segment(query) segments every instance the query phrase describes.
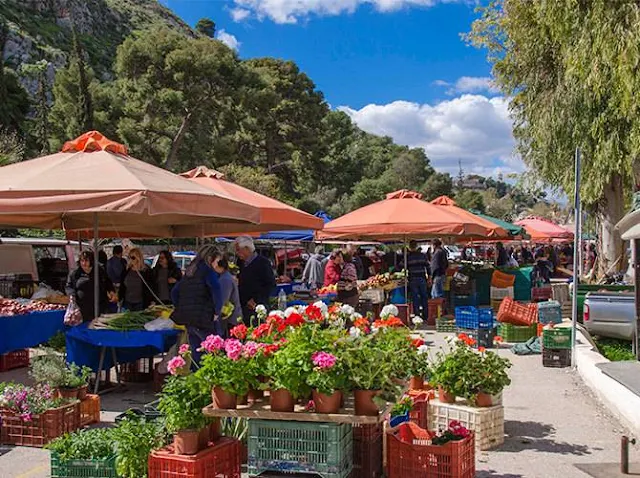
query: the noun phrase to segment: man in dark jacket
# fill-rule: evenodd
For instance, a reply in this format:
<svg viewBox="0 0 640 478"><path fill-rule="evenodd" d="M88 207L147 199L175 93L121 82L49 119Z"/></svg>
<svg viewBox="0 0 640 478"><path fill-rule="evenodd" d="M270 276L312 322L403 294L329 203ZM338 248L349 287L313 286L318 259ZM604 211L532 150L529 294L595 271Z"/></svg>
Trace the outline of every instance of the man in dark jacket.
<svg viewBox="0 0 640 478"><path fill-rule="evenodd" d="M432 296L434 299L444 297L444 283L448 266L447 252L442 247L442 243L438 238L433 241L434 252L431 261L432 287Z"/></svg>
<svg viewBox="0 0 640 478"><path fill-rule="evenodd" d="M121 278L127 266L127 262L123 257L123 248L120 244L113 247L112 257L107 261L106 267L106 271L110 280L111 280L115 287L119 287Z"/></svg>
<svg viewBox="0 0 640 478"><path fill-rule="evenodd" d="M414 314L418 315L426 320L428 316L428 295L427 286L428 264L426 255L421 252L416 242L412 240L409 244L409 251L407 255L407 264L409 285L409 289L411 294Z"/></svg>
<svg viewBox="0 0 640 478"><path fill-rule="evenodd" d="M252 238L247 236L237 237L235 244L235 250L240 263L239 284L240 301L243 309L243 317L246 324L250 324L252 318L255 314L255 309L257 305L263 305L268 308L270 295L276 285L275 277L271 263L267 258L256 253L255 246Z"/></svg>

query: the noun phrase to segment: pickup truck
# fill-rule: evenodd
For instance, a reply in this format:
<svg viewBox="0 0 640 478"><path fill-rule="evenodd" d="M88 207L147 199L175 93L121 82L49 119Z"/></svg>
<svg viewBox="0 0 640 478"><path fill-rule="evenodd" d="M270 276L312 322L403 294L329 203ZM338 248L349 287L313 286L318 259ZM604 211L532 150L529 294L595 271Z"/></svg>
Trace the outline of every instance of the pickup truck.
<svg viewBox="0 0 640 478"><path fill-rule="evenodd" d="M590 334L604 337L615 338L625 340L633 340L635 320L635 295L631 292L589 292L586 296L584 303L583 318L583 323Z"/></svg>

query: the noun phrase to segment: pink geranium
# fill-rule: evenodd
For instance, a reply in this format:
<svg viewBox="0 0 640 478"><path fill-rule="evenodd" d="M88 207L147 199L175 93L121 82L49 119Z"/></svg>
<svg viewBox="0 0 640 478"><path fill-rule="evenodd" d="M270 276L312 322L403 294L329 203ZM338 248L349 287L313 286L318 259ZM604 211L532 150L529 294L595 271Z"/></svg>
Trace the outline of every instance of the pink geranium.
<svg viewBox="0 0 640 478"><path fill-rule="evenodd" d="M236 339L227 339L224 348L228 358L234 361L238 360L241 357L243 349L242 343Z"/></svg>
<svg viewBox="0 0 640 478"><path fill-rule="evenodd" d="M201 342L201 349L211 353L218 351L223 350L225 346L225 342L223 338L217 335L212 334L206 337L205 341Z"/></svg>
<svg viewBox="0 0 640 478"><path fill-rule="evenodd" d="M329 353L323 352L315 352L312 356L312 361L315 366L321 369L327 369L332 368L336 364L337 358L333 355Z"/></svg>
<svg viewBox="0 0 640 478"><path fill-rule="evenodd" d="M260 345L257 343L252 341L248 341L244 346L243 350L243 354L244 356L249 358L253 357L257 354L260 349Z"/></svg>
<svg viewBox="0 0 640 478"><path fill-rule="evenodd" d="M182 344L179 348L179 354L182 355L186 354L190 352L190 348L189 344Z"/></svg>
<svg viewBox="0 0 640 478"><path fill-rule="evenodd" d="M167 365L168 372L172 375L176 375L179 369L180 369L186 365L186 363L184 359L180 356L176 356L169 361Z"/></svg>

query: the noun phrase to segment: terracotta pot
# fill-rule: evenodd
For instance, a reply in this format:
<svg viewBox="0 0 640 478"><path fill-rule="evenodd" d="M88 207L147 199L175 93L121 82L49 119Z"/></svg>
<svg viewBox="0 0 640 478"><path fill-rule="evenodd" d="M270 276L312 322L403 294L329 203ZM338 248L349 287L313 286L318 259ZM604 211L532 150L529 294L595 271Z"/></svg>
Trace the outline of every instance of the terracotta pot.
<svg viewBox="0 0 640 478"><path fill-rule="evenodd" d="M366 416L377 416L379 412L378 406L373 402L373 398L381 392L378 390L354 390L354 403L355 415Z"/></svg>
<svg viewBox="0 0 640 478"><path fill-rule="evenodd" d="M201 435L200 430L182 430L174 434L174 453L180 455L193 455L200 451L200 437Z"/></svg>
<svg viewBox="0 0 640 478"><path fill-rule="evenodd" d="M446 391L441 387L439 387L438 390L438 398L441 403L449 403L447 404L455 403L456 396Z"/></svg>
<svg viewBox="0 0 640 478"><path fill-rule="evenodd" d="M337 413L340 409L341 404L342 392L340 391L336 391L331 395L323 394L313 389L312 395L315 406L316 413L326 413L324 414Z"/></svg>
<svg viewBox="0 0 640 478"><path fill-rule="evenodd" d="M410 378L409 387L412 390L423 390L424 388L424 380L422 377L414 376Z"/></svg>
<svg viewBox="0 0 640 478"><path fill-rule="evenodd" d="M86 384L78 389L77 396L80 401L87 399L88 387Z"/></svg>
<svg viewBox="0 0 640 478"><path fill-rule="evenodd" d="M493 404L493 398L492 396L488 394L483 392L479 392L476 397L475 403L477 407L491 407Z"/></svg>
<svg viewBox="0 0 640 478"><path fill-rule="evenodd" d="M211 431L209 426L204 426L199 432L198 438L198 442L199 450L201 450L207 447L209 443Z"/></svg>
<svg viewBox="0 0 640 478"><path fill-rule="evenodd" d="M237 397L237 405L247 405L248 403L248 394L245 394L245 395Z"/></svg>
<svg viewBox="0 0 640 478"><path fill-rule="evenodd" d="M295 400L289 391L285 389L280 389L276 390L271 390L270 395L271 411L280 412L293 412L295 407Z"/></svg>
<svg viewBox="0 0 640 478"><path fill-rule="evenodd" d="M68 399L77 399L78 397L78 388L67 388L59 387L57 390L57 394L59 398Z"/></svg>
<svg viewBox="0 0 640 478"><path fill-rule="evenodd" d="M211 442L215 442L220 439L221 435L221 422L219 418L214 418L210 425L209 426L209 439Z"/></svg>
<svg viewBox="0 0 640 478"><path fill-rule="evenodd" d="M248 401L253 402L261 400L264 398L264 393L262 390L258 390L251 389L248 393Z"/></svg>
<svg viewBox="0 0 640 478"><path fill-rule="evenodd" d="M222 409L237 409L237 399L236 395L227 392L220 387L214 387L212 391L213 405L214 403L215 408Z"/></svg>

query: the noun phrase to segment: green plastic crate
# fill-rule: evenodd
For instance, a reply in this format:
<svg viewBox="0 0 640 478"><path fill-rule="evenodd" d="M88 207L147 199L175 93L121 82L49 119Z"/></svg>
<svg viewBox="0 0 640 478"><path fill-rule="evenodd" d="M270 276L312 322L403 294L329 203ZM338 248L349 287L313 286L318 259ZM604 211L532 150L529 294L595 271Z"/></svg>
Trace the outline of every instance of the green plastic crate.
<svg viewBox="0 0 640 478"><path fill-rule="evenodd" d="M436 318L436 332L456 332L455 318Z"/></svg>
<svg viewBox="0 0 640 478"><path fill-rule="evenodd" d="M565 327L557 327L550 329L543 329L543 348L548 349L571 349L571 328Z"/></svg>
<svg viewBox="0 0 640 478"><path fill-rule="evenodd" d="M251 419L249 423L248 444L248 471L250 476L257 476L264 472L313 473L325 478L348 478L352 471L353 443L353 433L351 424L341 424Z"/></svg>
<svg viewBox="0 0 640 478"><path fill-rule="evenodd" d="M61 461L58 454L54 452L51 455L51 478L118 478L115 463L116 459L113 457L103 460L75 460Z"/></svg>
<svg viewBox="0 0 640 478"><path fill-rule="evenodd" d="M511 343L521 343L526 342L533 337L537 337L537 324L533 324L530 326L517 326L510 324L500 323L498 327L498 335L502 338L504 342Z"/></svg>

